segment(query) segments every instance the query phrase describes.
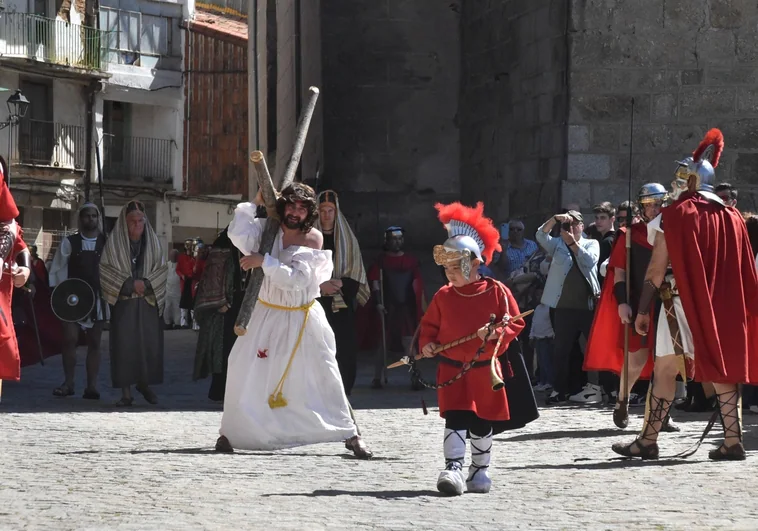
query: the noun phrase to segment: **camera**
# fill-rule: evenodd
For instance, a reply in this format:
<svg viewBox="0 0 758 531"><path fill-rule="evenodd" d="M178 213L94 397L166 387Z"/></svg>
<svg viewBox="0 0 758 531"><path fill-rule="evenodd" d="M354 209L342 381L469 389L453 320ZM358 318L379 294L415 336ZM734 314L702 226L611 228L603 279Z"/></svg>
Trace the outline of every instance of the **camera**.
<svg viewBox="0 0 758 531"><path fill-rule="evenodd" d="M561 229L565 231L570 231L571 225L571 223L567 222L561 224Z"/></svg>

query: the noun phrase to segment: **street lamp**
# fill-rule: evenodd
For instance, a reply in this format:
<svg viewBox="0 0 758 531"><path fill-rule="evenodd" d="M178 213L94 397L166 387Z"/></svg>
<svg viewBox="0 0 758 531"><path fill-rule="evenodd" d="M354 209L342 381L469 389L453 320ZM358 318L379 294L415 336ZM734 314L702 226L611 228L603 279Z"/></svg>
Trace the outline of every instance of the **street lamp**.
<svg viewBox="0 0 758 531"><path fill-rule="evenodd" d="M1 130L8 126L17 124L20 120L25 117L28 107L30 103L26 97L22 94L20 90L16 90L7 100L7 105L9 113L9 117L7 121L3 122L0 122L0 130Z"/></svg>
<svg viewBox="0 0 758 531"><path fill-rule="evenodd" d="M16 125L25 117L30 103L18 88L7 100L7 105L9 113L8 121L0 122L0 130L12 125ZM7 186L10 186L11 160L13 155L12 143L13 137L13 133L11 130L8 135L8 158L5 178Z"/></svg>

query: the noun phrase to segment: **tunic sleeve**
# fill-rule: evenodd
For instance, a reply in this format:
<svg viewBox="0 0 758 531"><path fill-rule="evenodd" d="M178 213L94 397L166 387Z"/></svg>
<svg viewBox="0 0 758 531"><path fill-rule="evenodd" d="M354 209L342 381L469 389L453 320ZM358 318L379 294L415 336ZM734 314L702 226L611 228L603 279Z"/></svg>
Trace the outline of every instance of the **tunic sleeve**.
<svg viewBox="0 0 758 531"><path fill-rule="evenodd" d="M241 251L243 255L248 255L259 250L263 230L266 220L255 217L256 213L256 206L249 202L239 204L235 211L234 217L228 228L228 236L237 249Z"/></svg>
<svg viewBox="0 0 758 531"><path fill-rule="evenodd" d="M432 300L420 323L419 346L420 350L429 343L438 343L439 341L438 336L441 325L441 319L442 317L439 305L439 299L436 295Z"/></svg>
<svg viewBox="0 0 758 531"><path fill-rule="evenodd" d="M67 279L69 258L72 250L69 238L64 238L61 242L52 262L49 272L49 284L52 288L56 286Z"/></svg>
<svg viewBox="0 0 758 531"><path fill-rule="evenodd" d="M333 268L332 253L327 251L308 250L304 252L296 252L290 265L284 264L267 253L264 257L262 266L264 273L270 280L274 284L281 289L292 291L304 290L311 286L318 286L331 278Z"/></svg>

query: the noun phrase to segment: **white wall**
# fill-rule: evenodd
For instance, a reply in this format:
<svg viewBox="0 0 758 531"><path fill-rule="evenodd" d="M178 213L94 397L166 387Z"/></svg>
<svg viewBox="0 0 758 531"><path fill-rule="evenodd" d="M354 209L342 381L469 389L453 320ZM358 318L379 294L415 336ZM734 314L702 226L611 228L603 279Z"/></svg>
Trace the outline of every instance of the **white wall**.
<svg viewBox="0 0 758 531"><path fill-rule="evenodd" d="M178 226L183 226L207 228L225 227L233 219L234 206L220 203L193 201L174 199L170 199L171 206L170 210L171 214L171 224Z"/></svg>

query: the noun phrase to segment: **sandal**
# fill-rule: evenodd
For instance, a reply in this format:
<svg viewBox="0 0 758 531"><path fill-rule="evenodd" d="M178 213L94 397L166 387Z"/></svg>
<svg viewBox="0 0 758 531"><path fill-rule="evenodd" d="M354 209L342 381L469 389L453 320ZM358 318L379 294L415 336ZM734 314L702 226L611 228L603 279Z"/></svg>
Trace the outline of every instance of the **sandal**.
<svg viewBox="0 0 758 531"><path fill-rule="evenodd" d="M616 403L615 408L613 412L613 418L614 424L618 427L622 429L627 429L629 420L628 405L628 399L623 400L619 399Z"/></svg>
<svg viewBox="0 0 758 531"><path fill-rule="evenodd" d="M659 459L659 448L656 442L646 446L641 444L640 439L636 439L630 444L626 445L619 443L612 444L613 451L620 455L630 458L640 458L644 460L651 459Z"/></svg>
<svg viewBox="0 0 758 531"><path fill-rule="evenodd" d="M68 386L67 384L63 384L53 390L53 395L57 397L65 397L70 396L75 394L74 386Z"/></svg>
<svg viewBox="0 0 758 531"><path fill-rule="evenodd" d="M154 391L153 391L147 386L137 386L136 388L138 392L140 392L147 402L154 405L158 403L158 398Z"/></svg>
<svg viewBox="0 0 758 531"><path fill-rule="evenodd" d="M660 398L651 393L650 400L651 405L648 418L644 425L642 433L630 444L616 443L612 445L612 450L618 454L628 458L639 458L645 460L659 458L659 448L657 444L657 438L662 429L668 415L672 401ZM640 441L646 441L650 443L645 445Z"/></svg>
<svg viewBox="0 0 758 531"><path fill-rule="evenodd" d="M133 404L134 399L130 397L130 398L123 397L113 405L117 407L131 407Z"/></svg>
<svg viewBox="0 0 758 531"><path fill-rule="evenodd" d="M99 400L101 396L100 397L100 393L95 389L89 387L84 390L83 397L84 399L95 400Z"/></svg>
<svg viewBox="0 0 758 531"><path fill-rule="evenodd" d="M742 422L739 409L740 405L740 394L738 390L717 394L720 416L725 438L731 434L735 434L739 441L727 447L724 441L718 448L710 451L708 456L712 460L746 460L746 454L743 443Z"/></svg>

